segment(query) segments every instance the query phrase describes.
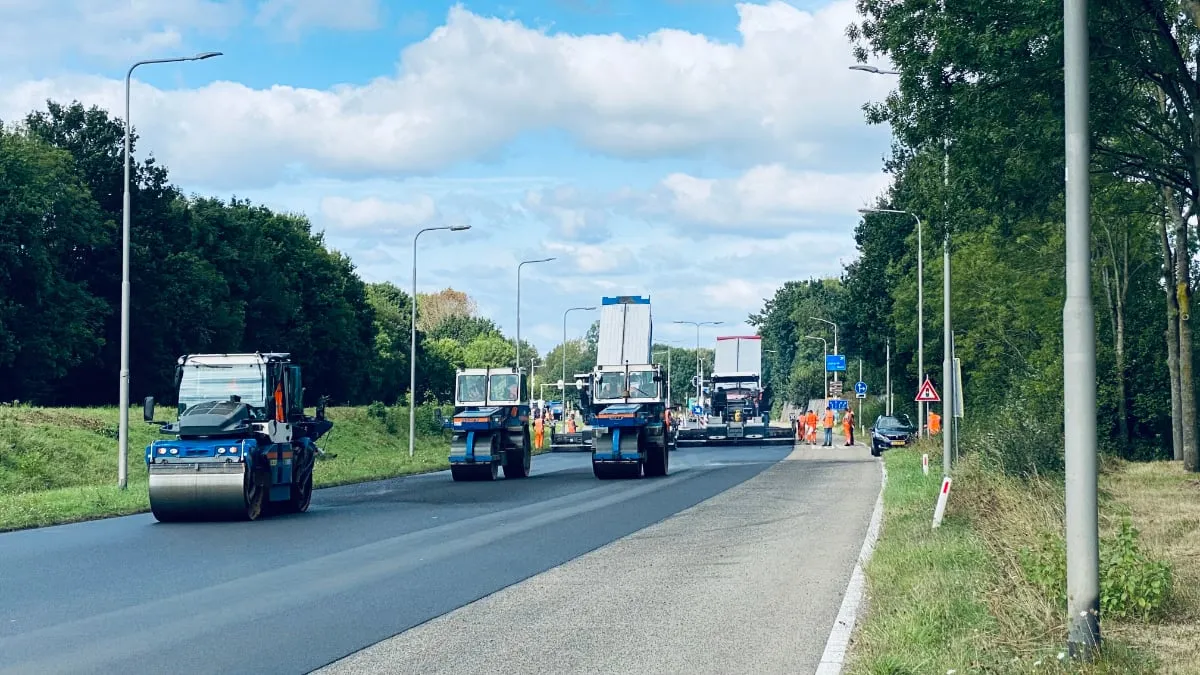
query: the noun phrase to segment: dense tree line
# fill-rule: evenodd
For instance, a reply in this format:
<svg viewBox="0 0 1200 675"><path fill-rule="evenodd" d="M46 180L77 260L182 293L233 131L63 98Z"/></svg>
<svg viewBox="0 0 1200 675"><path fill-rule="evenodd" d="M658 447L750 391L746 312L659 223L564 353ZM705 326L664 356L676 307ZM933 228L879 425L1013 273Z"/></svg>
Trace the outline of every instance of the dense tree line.
<svg viewBox="0 0 1200 675"><path fill-rule="evenodd" d="M331 249L303 216L275 212L236 198L228 201L185 195L169 182L166 169L149 157L131 164L131 394L172 400L175 359L182 353L289 352L303 365L310 406L321 393L340 403L404 402L408 392L411 297L390 283L364 284L348 257ZM15 124L0 124L0 400L59 405L115 404L119 372L123 163L123 124L99 108L52 103ZM474 302L457 290L418 296L418 400L450 400L455 367L511 365L516 350L493 322L475 315ZM526 354L536 355L536 348L525 343Z"/></svg>
<svg viewBox="0 0 1200 675"><path fill-rule="evenodd" d="M895 138L885 169L896 178L892 189L878 200L877 207L910 211L924 222L926 372L942 383L942 240L948 232L952 254L952 306L955 349L963 364L969 420L1060 450L1063 406L1062 311L1065 292L1064 209L1063 44L1061 6L1032 0L931 5L923 0L859 0L860 21L848 28L860 61L885 54L899 71L896 90L884 101L866 107L869 122L890 124ZM1200 133L1196 60L1200 39L1194 2L1096 0L1091 3L1092 258L1097 334L1099 428L1103 447L1130 458L1182 458L1189 470L1197 470L1196 384L1192 372L1195 348L1189 321L1200 196ZM792 283L780 290L755 319L784 362L775 377L795 395L813 389L811 377L795 357L815 347L794 341L814 307L836 316L841 326L843 352L866 359L873 381L881 384L885 339L892 342L893 377L902 372L902 398L911 414L916 383L916 220L907 214L866 214L855 232L859 255L838 280ZM1053 451L1036 462L1053 465L1060 455Z"/></svg>

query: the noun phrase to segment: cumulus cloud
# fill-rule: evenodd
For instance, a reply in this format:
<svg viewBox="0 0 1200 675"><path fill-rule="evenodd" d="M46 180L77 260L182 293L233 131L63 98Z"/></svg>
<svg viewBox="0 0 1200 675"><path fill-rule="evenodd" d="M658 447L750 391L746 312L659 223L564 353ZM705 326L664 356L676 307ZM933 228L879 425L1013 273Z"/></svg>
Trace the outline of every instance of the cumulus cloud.
<svg viewBox="0 0 1200 675"><path fill-rule="evenodd" d="M530 191L525 197L522 204L526 209L536 215L548 218L554 225L557 235L564 240L592 243L602 242L609 238L611 232L607 226L610 205L605 199L585 195L575 186L559 186L548 190L538 191Z"/></svg>
<svg viewBox="0 0 1200 675"><path fill-rule="evenodd" d="M515 21L484 17L457 6L450 10L443 26L403 51L396 74L363 85L321 90L281 86L259 89L221 81L196 90L159 91L143 85L136 90L136 121L148 146L185 182L242 188L274 182L295 164L325 174L364 175L376 172L432 172L491 153L522 132L546 128L564 129L587 148L623 158L714 154L736 164L839 161L848 152L844 138L862 131L860 108L864 101L884 95L892 82L846 70L851 60L843 29L855 18L853 0L840 0L811 13L778 1L738 5L740 45L664 28L636 40L617 35L550 34ZM46 98L87 100L117 111L122 95L121 82L95 77L63 77L7 84L0 98L0 118L11 119L41 105ZM189 6L208 6L200 0L179 0Z"/></svg>
<svg viewBox="0 0 1200 675"><path fill-rule="evenodd" d="M434 199L428 195L420 195L411 201L402 202L388 201L373 197L359 200L354 200L339 196L325 197L321 203L321 211L326 221L343 230L368 230L382 234L415 229L418 225L429 225L439 213Z"/></svg>
<svg viewBox="0 0 1200 675"><path fill-rule="evenodd" d="M185 32L219 33L236 25L244 17L240 3L215 0L30 0L3 0L0 4L0 61L9 69L74 53L111 64L188 48L183 36Z"/></svg>
<svg viewBox="0 0 1200 675"><path fill-rule="evenodd" d="M831 174L809 171L793 172L779 163L755 167L735 179L704 179L681 173L670 174L650 197L646 209L651 213L669 215L688 225L714 230L749 233L770 231L785 233L798 227L822 227L821 215L852 215L891 184L892 177L880 171L871 173Z"/></svg>
<svg viewBox="0 0 1200 675"><path fill-rule="evenodd" d="M382 23L381 11L378 0L263 0L255 19L257 25L278 29L284 38L297 39L305 30L317 28L351 31L378 29Z"/></svg>

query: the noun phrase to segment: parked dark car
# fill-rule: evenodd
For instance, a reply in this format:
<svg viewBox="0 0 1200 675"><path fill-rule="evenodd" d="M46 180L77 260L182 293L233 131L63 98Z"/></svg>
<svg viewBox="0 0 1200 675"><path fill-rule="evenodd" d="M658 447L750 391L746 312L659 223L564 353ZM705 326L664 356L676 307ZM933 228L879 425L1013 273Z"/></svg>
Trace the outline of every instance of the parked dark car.
<svg viewBox="0 0 1200 675"><path fill-rule="evenodd" d="M870 429L871 435L871 455L877 457L885 450L894 447L901 447L906 446L912 442L915 436L915 427L905 414L893 416L879 416Z"/></svg>

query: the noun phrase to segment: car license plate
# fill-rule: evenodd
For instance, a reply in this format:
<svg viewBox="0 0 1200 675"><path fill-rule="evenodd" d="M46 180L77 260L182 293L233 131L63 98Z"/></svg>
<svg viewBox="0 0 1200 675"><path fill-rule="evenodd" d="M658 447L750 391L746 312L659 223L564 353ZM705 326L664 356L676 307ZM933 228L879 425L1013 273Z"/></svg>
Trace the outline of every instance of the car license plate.
<svg viewBox="0 0 1200 675"><path fill-rule="evenodd" d="M907 443L906 442L902 440L893 440L895 441L891 441L891 445L894 446L903 446Z"/></svg>

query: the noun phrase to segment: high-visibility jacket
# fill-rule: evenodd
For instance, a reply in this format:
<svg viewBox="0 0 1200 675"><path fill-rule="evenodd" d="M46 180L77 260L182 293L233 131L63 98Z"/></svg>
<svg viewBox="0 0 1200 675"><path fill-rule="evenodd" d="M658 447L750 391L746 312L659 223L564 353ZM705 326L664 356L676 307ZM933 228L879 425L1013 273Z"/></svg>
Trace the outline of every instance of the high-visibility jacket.
<svg viewBox="0 0 1200 675"><path fill-rule="evenodd" d="M807 416L806 423L809 428L815 429L817 425L818 419L816 413L810 411Z"/></svg>
<svg viewBox="0 0 1200 675"><path fill-rule="evenodd" d="M843 426L847 431L853 427L853 413L848 412L843 419Z"/></svg>
<svg viewBox="0 0 1200 675"><path fill-rule="evenodd" d="M929 415L929 430L931 434L936 434L940 432L940 425L941 419L939 414L931 412Z"/></svg>
<svg viewBox="0 0 1200 675"><path fill-rule="evenodd" d="M535 433L539 434L539 435L544 433L544 420L540 417L535 420L534 429L535 427Z"/></svg>
<svg viewBox="0 0 1200 675"><path fill-rule="evenodd" d="M834 425L834 415L832 410L827 410L824 415L824 428L832 428Z"/></svg>

